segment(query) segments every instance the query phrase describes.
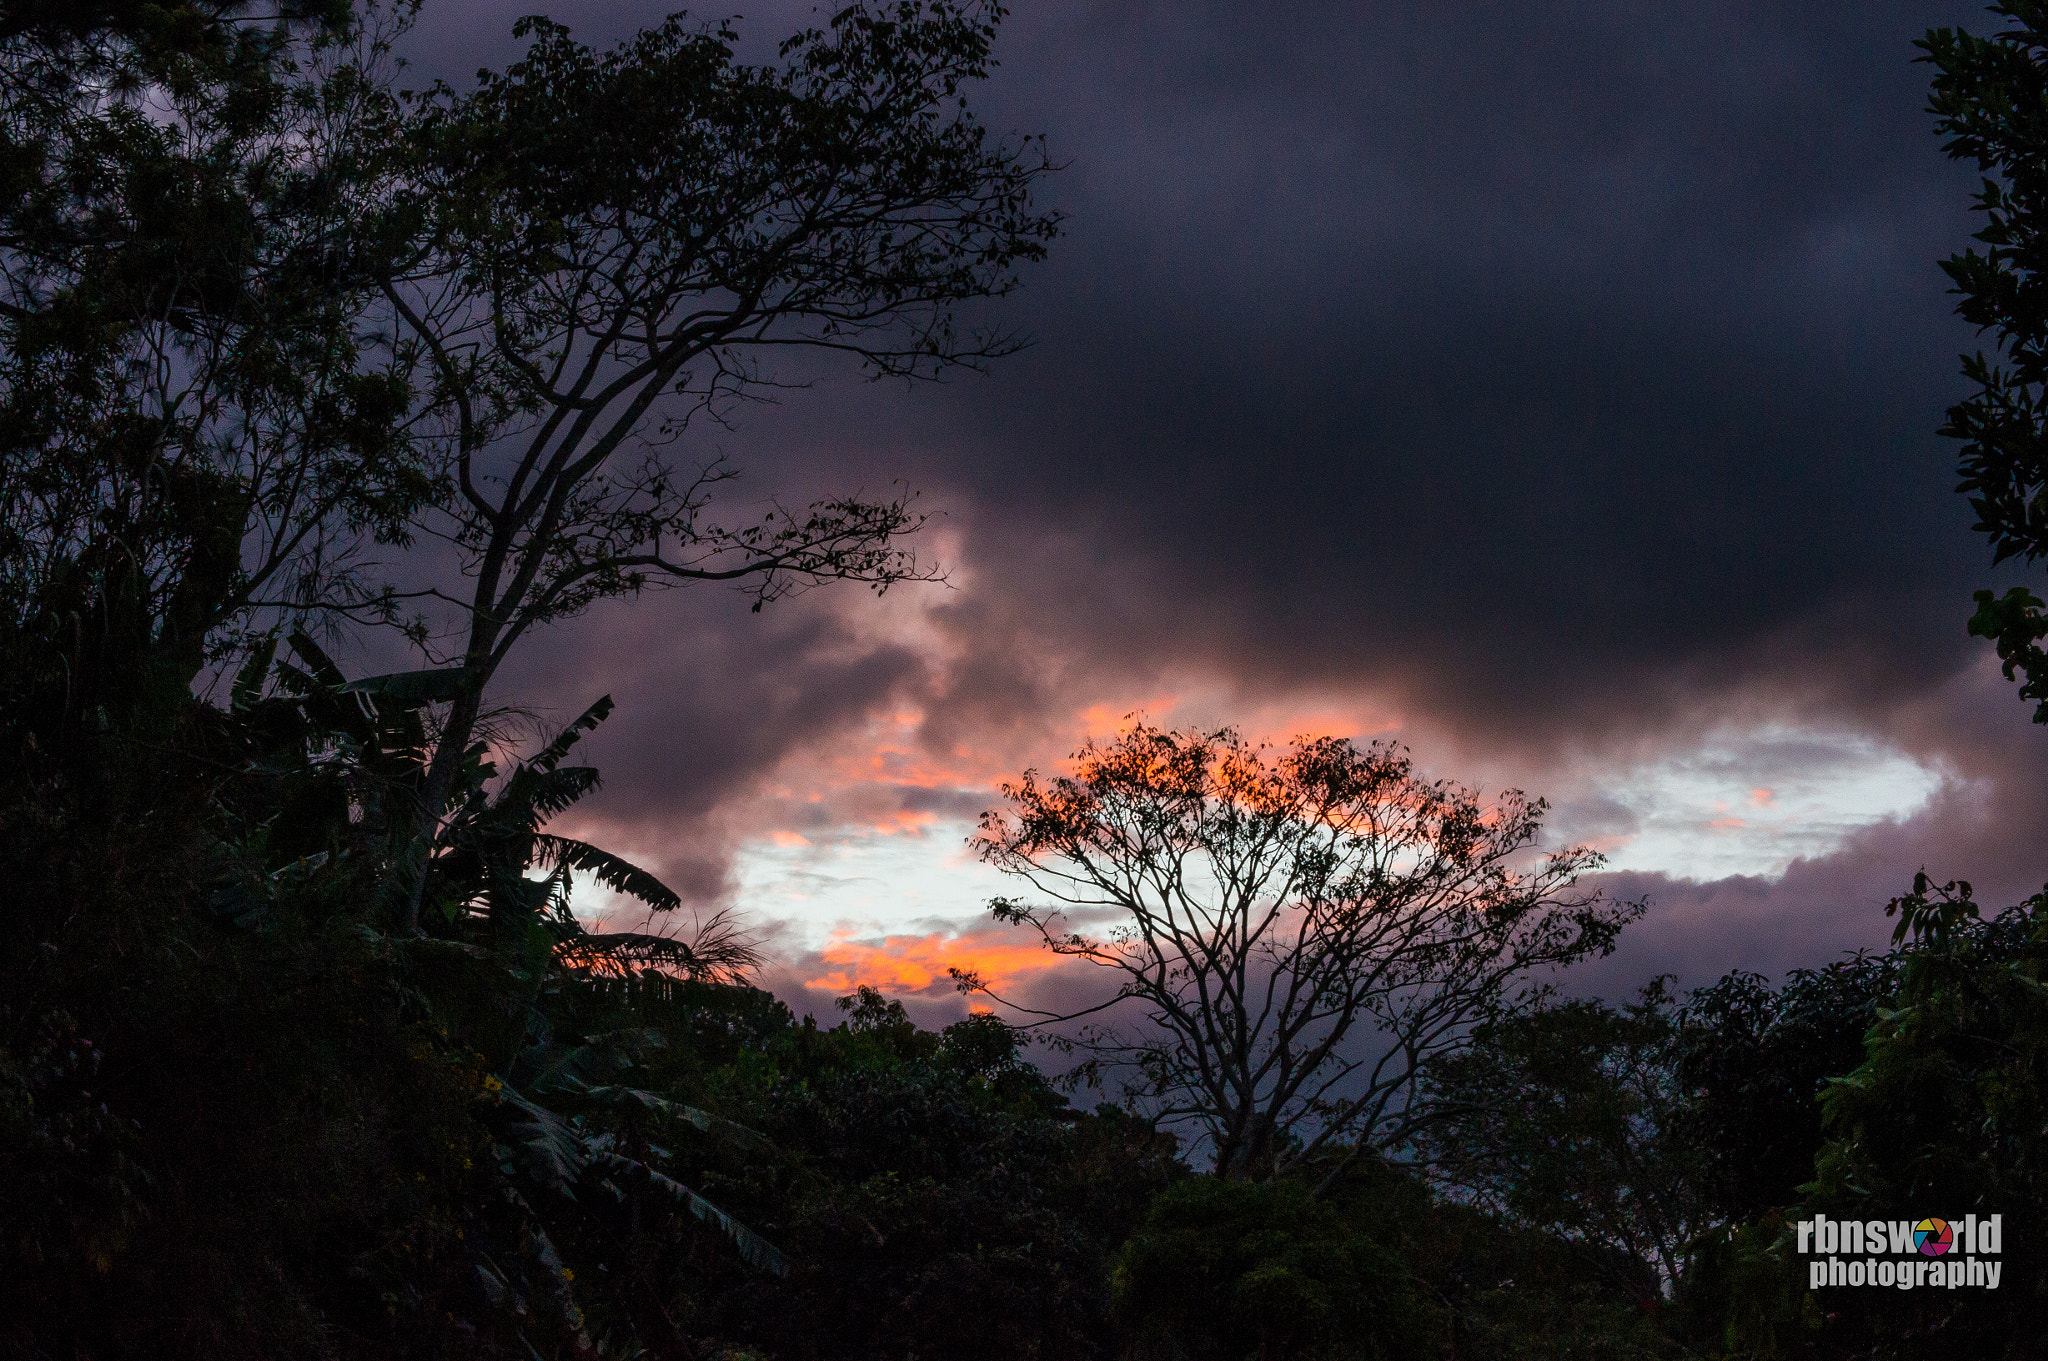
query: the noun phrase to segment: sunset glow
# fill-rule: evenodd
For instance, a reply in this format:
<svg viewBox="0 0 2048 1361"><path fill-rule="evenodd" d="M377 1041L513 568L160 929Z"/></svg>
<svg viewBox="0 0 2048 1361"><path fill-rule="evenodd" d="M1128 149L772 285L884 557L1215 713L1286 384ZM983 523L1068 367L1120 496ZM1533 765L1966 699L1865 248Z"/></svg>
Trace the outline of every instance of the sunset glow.
<svg viewBox="0 0 2048 1361"><path fill-rule="evenodd" d="M877 942L837 936L821 951L824 964L838 967L806 982L806 986L845 995L864 985L890 993L942 994L955 988L948 969L958 969L975 974L1000 991L1024 976L1070 965L1035 941L1008 934L982 933L954 936L933 933L921 936L888 936Z"/></svg>

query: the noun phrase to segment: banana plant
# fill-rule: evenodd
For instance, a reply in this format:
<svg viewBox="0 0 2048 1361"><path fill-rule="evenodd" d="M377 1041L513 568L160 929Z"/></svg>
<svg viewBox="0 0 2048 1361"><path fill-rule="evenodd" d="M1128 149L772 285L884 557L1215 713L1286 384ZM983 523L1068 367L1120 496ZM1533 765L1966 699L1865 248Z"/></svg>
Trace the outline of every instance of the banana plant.
<svg viewBox="0 0 2048 1361"><path fill-rule="evenodd" d="M735 1122L618 1081L633 1065L630 1042L660 1043L659 1031L631 1036L607 1036L578 1046L541 1041L519 1054L502 1096L516 1116L508 1123L500 1157L555 1194L573 1199L579 1190L599 1192L623 1204L636 1183L657 1191L728 1236L747 1263L777 1275L787 1274L787 1262L780 1250L663 1169L673 1154L634 1128L642 1113L650 1113L675 1128L690 1127L757 1147L767 1144L763 1135Z"/></svg>
<svg viewBox="0 0 2048 1361"><path fill-rule="evenodd" d="M778 1275L787 1270L781 1251L674 1176L672 1150L646 1137L650 1125L759 1142L750 1130L621 1080L662 1033L645 1027L564 1042L554 1035L554 999L599 981L682 977L717 983L736 983L758 962L751 945L721 913L688 942L654 933L588 931L570 910L571 874L578 872L661 913L681 906L680 896L651 872L581 840L542 830L599 785L595 768L566 763L577 743L611 714L613 700L603 697L502 778L483 742L466 752L452 812L428 846L409 844L428 760L428 707L454 694L460 671L415 671L349 681L316 642L299 632L287 639L294 660L279 659L274 637L254 652L233 681L228 719L249 779L245 835L220 848L214 906L239 926L260 927L267 911L286 898L348 910L397 964L402 998L449 1043L498 1051L488 1124L503 1175L525 1185L525 1206L585 1207L649 1195L666 1198L727 1236L747 1263ZM427 862L427 912L418 935L386 935L378 928L398 919L391 868ZM544 1215L532 1228L547 1243Z"/></svg>
<svg viewBox="0 0 2048 1361"><path fill-rule="evenodd" d="M219 746L238 768L242 777L225 797L236 804L227 822L240 830L216 847L215 907L243 926L257 926L279 901L350 915L372 927L383 919L380 887L391 863L408 855L403 813L417 798L427 736L424 708L450 691L453 672L421 672L349 682L323 650L302 632L287 639L296 661L280 659L275 634L258 644L234 678L228 711L215 719Z"/></svg>
<svg viewBox="0 0 2048 1361"><path fill-rule="evenodd" d="M426 858L442 936L502 945L532 934L567 968L602 975L649 969L714 982L738 981L759 963L750 945L722 914L706 923L691 942L645 932L591 933L578 924L569 907L570 876L577 871L659 913L680 907L681 897L652 873L588 842L542 831L544 824L599 787L594 767L563 764L577 743L611 714L614 702L605 695L501 781L484 742L467 750L452 814L427 846L407 846L429 754L425 709L457 692L461 668L404 672L350 681L312 638L297 632L287 640L298 661L279 660L275 636L256 648L234 680L228 716L264 817L244 819L246 844L266 877L297 870L314 857L351 858L367 873L373 862Z"/></svg>

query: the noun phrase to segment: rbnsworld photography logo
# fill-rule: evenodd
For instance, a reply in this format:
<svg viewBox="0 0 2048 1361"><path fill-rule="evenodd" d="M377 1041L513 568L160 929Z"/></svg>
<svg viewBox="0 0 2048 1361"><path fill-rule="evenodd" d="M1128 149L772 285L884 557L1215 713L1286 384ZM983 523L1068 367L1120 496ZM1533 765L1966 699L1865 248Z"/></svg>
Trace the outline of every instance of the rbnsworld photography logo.
<svg viewBox="0 0 2048 1361"><path fill-rule="evenodd" d="M1845 1286L1911 1289L1922 1288L1998 1288L2003 1263L1993 1259L2002 1252L2002 1214L1980 1219L1974 1214L1954 1223L1934 1217L1913 1220L1833 1220L1823 1215L1796 1223L1798 1253L1826 1257L1809 1262L1809 1289Z"/></svg>

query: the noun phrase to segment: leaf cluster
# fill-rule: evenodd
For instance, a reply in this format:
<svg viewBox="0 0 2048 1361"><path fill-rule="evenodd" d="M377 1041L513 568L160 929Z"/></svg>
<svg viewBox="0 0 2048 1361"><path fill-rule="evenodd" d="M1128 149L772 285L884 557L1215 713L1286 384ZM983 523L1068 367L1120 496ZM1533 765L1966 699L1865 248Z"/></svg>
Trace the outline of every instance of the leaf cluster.
<svg viewBox="0 0 2048 1361"><path fill-rule="evenodd" d="M2048 240L2041 232L2048 196L2048 9L2036 0L2014 0L1989 7L2011 23L1985 37L1959 29L1932 29L1916 45L1936 71L1928 105L1950 158L1974 162L1982 176L1974 205L1985 221L1974 237L1981 244L1944 260L1962 318L1993 337L1994 351L1963 356L1962 372L1975 391L1951 408L1940 434L1961 441L1958 488L1978 517L1974 528L1990 540L1994 561L2038 561L2048 550L2048 439L2044 439L2044 393L2048 393ZM2041 600L2022 586L1998 596L1979 590L1969 632L1994 641L2008 680L2023 675L2022 698L2037 701L2036 722L2048 722L2048 657L2038 645L2048 628Z"/></svg>
<svg viewBox="0 0 2048 1361"><path fill-rule="evenodd" d="M379 609L361 554L366 545L404 543L410 520L441 487L410 424L414 384L405 355L384 345L366 314L374 277L348 238L378 184L361 160L369 128L382 120L377 73L410 11L324 5L251 15L243 5L87 6L68 16L31 6L0 40L0 376L0 609L6 628L62 632L84 591L138 596L190 677L257 605L317 611Z"/></svg>

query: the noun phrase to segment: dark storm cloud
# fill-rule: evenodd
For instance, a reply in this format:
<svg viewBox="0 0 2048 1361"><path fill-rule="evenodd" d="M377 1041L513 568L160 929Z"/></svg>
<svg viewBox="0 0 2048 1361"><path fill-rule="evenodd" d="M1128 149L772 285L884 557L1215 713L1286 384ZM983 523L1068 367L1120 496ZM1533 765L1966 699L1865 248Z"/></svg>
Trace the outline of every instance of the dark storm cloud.
<svg viewBox="0 0 2048 1361"><path fill-rule="evenodd" d="M1966 235L1968 176L1939 157L1910 40L1932 23L1977 18L1973 6L1114 6L1029 8L1011 21L984 116L997 128L1045 129L1068 168L1046 191L1070 216L1070 234L998 314L1036 333L1036 350L941 393L828 386L778 412L751 413L735 446L747 462L820 483L911 474L970 528L986 591L1023 595L1040 633L1139 652L1219 655L1270 679L1389 677L1503 727L1609 725L1619 690L1666 711L1781 658L1855 689L1925 686L1965 652L1955 618L1980 565L1935 427L1958 388L1952 355L1963 342L1934 263ZM747 25L775 31L811 16L781 5ZM593 41L616 11L570 11Z"/></svg>
<svg viewBox="0 0 2048 1361"><path fill-rule="evenodd" d="M1883 936L1868 919L1922 861L2023 890L2044 831L2043 745L2007 689L1969 669L1982 648L1963 634L1970 590L1993 580L1952 483L1953 449L1931 433L1962 390L1954 355L1968 346L1935 262L1966 242L1971 174L1942 159L1910 42L1931 25L1989 23L1977 4L1157 4L1019 5L1000 42L1004 68L976 105L996 130L1044 131L1066 168L1047 185L1069 234L993 315L1036 334L1037 346L986 376L908 392L823 373L817 389L751 412L724 448L769 486L832 490L910 477L962 542L967 575L932 615L947 657L861 639L851 596L751 620L727 601L608 616L539 644L524 682L552 693L609 688L623 704L605 739L606 817L667 829L700 887L718 884L730 842L717 817L790 754L910 699L934 751L994 733L1051 732L1089 685L1204 667L1249 694L1314 686L1394 694L1407 718L1461 750L1512 750L1534 772L1550 757L1681 744L1716 719L1783 716L1862 729L1956 775L1929 811L1769 881L1633 881L1658 899L1636 964L1724 955L1760 966ZM454 5L428 10L423 66L503 58L481 38L516 11ZM594 42L655 9L558 9ZM1627 834L1628 811L1588 797L1568 811L1593 834ZM811 19L808 5L750 11L752 42ZM962 795L917 795L950 811Z"/></svg>
<svg viewBox="0 0 2048 1361"><path fill-rule="evenodd" d="M1924 686L1965 651L1956 613L1979 564L1934 426L1953 393L1957 332L1934 260L1964 236L1967 177L1940 160L1908 43L1937 13L1896 6L1687 10L1519 7L1351 12L1127 10L1077 32L1043 24L1011 63L1012 91L1045 69L1060 151L1072 159L1074 233L1019 306L1042 345L957 403L948 433L979 457L930 469L972 496L977 534L1006 539L1013 569L1035 557L1034 528L1053 523L1114 550L1040 565L1076 568L1046 610L1048 628L1072 636L1102 617L1124 646L1201 647L1278 678L1402 671L1471 718L1493 709L1505 725L1610 723L1618 689L1671 706L1787 655L1809 674L1817 651L1861 688ZM1110 593L1142 598L1152 627L1097 602ZM1644 695L1646 676L1676 682L1676 693Z"/></svg>

